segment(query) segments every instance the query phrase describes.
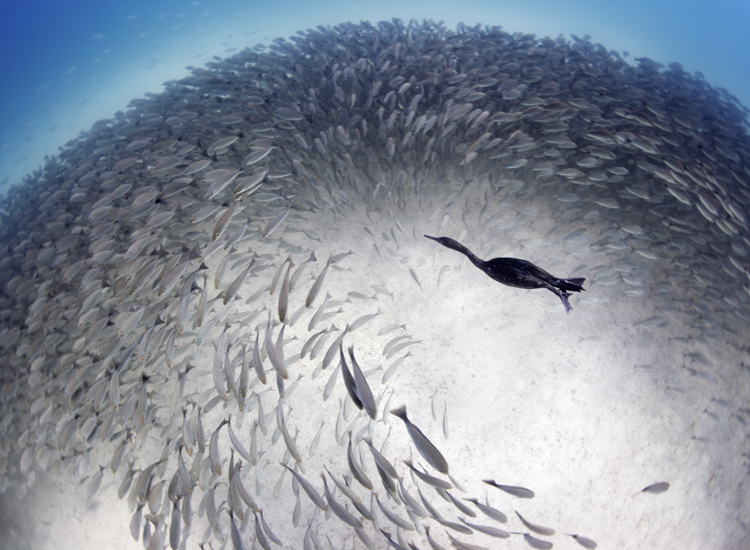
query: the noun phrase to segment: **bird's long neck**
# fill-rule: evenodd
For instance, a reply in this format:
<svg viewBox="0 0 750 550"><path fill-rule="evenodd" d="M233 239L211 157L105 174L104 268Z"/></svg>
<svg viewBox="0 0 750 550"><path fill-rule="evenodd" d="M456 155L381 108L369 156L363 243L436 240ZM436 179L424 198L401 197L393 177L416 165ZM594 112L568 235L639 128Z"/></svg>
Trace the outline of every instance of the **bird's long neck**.
<svg viewBox="0 0 750 550"><path fill-rule="evenodd" d="M444 237L441 244L447 247L460 252L467 256L472 263L477 267L481 269L484 267L485 262L473 254L468 248L456 241L450 238Z"/></svg>

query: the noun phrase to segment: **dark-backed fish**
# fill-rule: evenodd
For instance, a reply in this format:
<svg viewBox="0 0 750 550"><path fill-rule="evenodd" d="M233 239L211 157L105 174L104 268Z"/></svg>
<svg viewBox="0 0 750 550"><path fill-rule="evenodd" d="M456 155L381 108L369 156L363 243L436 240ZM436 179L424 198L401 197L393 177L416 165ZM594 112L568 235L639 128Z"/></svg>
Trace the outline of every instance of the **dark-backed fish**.
<svg viewBox="0 0 750 550"><path fill-rule="evenodd" d="M404 421L408 432L421 456L435 469L444 474L448 474L449 468L447 462L443 456L422 432L422 431L408 419L405 405L390 411L394 415L400 418Z"/></svg>

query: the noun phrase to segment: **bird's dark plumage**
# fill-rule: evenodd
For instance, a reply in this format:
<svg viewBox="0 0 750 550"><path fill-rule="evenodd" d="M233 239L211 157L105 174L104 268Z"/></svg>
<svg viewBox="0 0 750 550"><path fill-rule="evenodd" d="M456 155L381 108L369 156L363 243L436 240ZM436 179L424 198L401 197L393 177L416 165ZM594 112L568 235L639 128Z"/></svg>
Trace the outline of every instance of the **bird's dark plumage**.
<svg viewBox="0 0 750 550"><path fill-rule="evenodd" d="M449 237L433 237L426 235L424 236L435 241L446 247L460 252L467 256L472 263L496 281L508 286L528 289L545 288L556 294L561 300L567 312L571 309L568 299L570 292L578 292L583 291L582 285L585 280L584 278L576 278L562 279L555 277L527 260L512 258L496 258L486 261L479 259L467 248Z"/></svg>

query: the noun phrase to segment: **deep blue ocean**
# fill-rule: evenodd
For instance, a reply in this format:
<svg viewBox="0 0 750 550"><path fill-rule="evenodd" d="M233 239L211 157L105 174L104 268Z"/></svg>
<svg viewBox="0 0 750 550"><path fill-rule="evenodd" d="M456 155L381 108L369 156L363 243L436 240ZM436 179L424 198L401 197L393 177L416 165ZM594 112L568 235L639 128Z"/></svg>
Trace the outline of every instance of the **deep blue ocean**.
<svg viewBox="0 0 750 550"><path fill-rule="evenodd" d="M457 23L499 25L509 32L533 33L539 37L550 36L591 35L591 41L630 57L647 57L665 64L679 61L689 72L700 71L711 85L724 88L750 107L750 0L686 1L671 0L481 1L398 1L358 2L288 1L261 2L232 0L212 1L166 0L96 1L6 0L0 3L0 60L3 68L0 89L0 193L9 185L16 184L62 146L98 120L109 118L118 110L124 110L131 99L162 91L163 82L187 75L187 66L201 66L216 56L222 59L250 45L267 44L275 37L288 37L298 30L348 21L376 21L393 18L443 21L453 29Z"/></svg>

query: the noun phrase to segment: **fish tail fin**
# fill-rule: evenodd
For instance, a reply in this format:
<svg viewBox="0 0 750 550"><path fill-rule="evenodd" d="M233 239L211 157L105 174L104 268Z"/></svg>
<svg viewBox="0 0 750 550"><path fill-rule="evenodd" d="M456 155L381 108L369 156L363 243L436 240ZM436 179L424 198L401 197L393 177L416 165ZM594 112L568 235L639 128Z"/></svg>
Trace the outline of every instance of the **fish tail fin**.
<svg viewBox="0 0 750 550"><path fill-rule="evenodd" d="M391 413L392 414L400 418L405 421L407 420L406 405L403 405L399 407L390 411Z"/></svg>
<svg viewBox="0 0 750 550"><path fill-rule="evenodd" d="M586 278L569 278L567 279L555 279L554 286L563 291L575 292L579 292L585 290L582 286Z"/></svg>

